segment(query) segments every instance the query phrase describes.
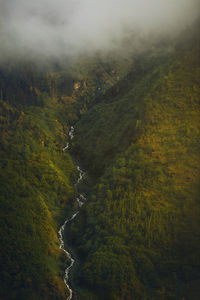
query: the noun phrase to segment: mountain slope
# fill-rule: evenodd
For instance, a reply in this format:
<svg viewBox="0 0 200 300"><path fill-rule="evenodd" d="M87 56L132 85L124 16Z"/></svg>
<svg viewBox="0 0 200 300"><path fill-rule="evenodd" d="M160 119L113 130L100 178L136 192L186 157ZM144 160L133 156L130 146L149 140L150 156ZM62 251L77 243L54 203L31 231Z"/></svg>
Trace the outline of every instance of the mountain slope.
<svg viewBox="0 0 200 300"><path fill-rule="evenodd" d="M95 184L91 189L87 187L89 200L76 222L69 232L69 241L78 249L81 261L76 281L80 299L199 299L198 283L200 278L200 266L199 255L200 251L199 234L200 227L199 178L200 171L199 150L199 131L200 127L199 112L199 88L200 72L199 43L190 43L190 47L187 43L177 46L176 51L166 57L143 59L128 76L127 87L123 81L117 85L84 115L75 127L74 153L81 158L89 172L88 184ZM134 74L138 75L136 80Z"/></svg>
<svg viewBox="0 0 200 300"><path fill-rule="evenodd" d="M67 143L70 125L76 122L94 95L99 94L101 89L105 90L119 79L112 75L113 66L101 66L98 74L93 74L93 68L101 63L93 59L81 61L72 66L63 59L62 63L50 62L40 68L32 62L20 62L13 64L13 62L0 66L0 129L1 133L0 140L0 186L1 190L0 199L0 241L1 245L0 254L1 272L0 299L66 299L68 292L63 281L64 270L68 263L66 256L59 248L59 244L57 232L64 221L76 209L75 190L74 184L78 173L68 152L63 150ZM87 87L84 83L87 78Z"/></svg>
<svg viewBox="0 0 200 300"><path fill-rule="evenodd" d="M1 281L0 298L4 300L11 299L65 299L68 293L62 279L67 259L60 250L57 232L64 219L70 215L74 208L75 191L74 184L77 174L70 153L78 159L87 171L88 177L80 185L81 192L87 193L87 202L76 219L67 230L67 240L77 257L77 266L72 273L72 281L79 299L131 300L184 299L191 300L199 299L200 265L199 255L200 251L199 235L200 215L199 192L199 109L200 51L198 30L188 30L178 42L173 52L170 47L165 51L153 50L116 63L115 59L110 62L101 60L98 56L78 62L75 66L47 66L45 71L28 64L13 67L5 66L0 69L0 122L1 136L0 161L1 165L0 228L0 243ZM75 137L68 153L63 151L71 124L75 126Z"/></svg>
<svg viewBox="0 0 200 300"><path fill-rule="evenodd" d="M66 122L67 116L63 120L61 111L65 112L65 105L58 102L58 97L51 94L52 81L50 73L37 75L37 71L21 67L21 71L14 69L8 74L5 70L1 70L1 95L0 104L1 120L0 125L1 133L0 164L1 168L0 223L1 232L0 237L1 248L0 252L1 276L0 299L65 299L68 292L62 279L67 260L60 248L57 234L59 227L68 213L73 207L75 177L77 173L70 157L62 151L62 147L66 144L68 127ZM68 109L68 118L74 114ZM45 77L50 78L48 83Z"/></svg>

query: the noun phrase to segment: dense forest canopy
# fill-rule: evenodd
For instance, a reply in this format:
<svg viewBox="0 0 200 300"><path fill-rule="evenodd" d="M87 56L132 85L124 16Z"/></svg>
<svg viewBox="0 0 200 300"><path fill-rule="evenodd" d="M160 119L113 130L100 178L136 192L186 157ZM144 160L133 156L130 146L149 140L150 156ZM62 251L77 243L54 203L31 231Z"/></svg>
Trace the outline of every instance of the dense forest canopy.
<svg viewBox="0 0 200 300"><path fill-rule="evenodd" d="M200 149L200 105L200 53L199 21L184 30L176 40L166 37L155 41L143 51L130 51L128 55L116 51L104 54L100 51L92 55L83 55L69 62L69 57L47 59L41 68L30 58L0 64L0 165L1 169L0 218L0 260L1 268L0 300L39 299L64 300L70 295L63 281L64 270L69 261L59 247L58 232L61 225L77 208L76 197L77 189L75 185L78 175L74 162L79 161L87 174L77 188L88 197L77 218L66 229L66 242L77 261L70 277L70 283L79 300L137 300L194 300L199 299L200 267L200 205L199 201ZM68 152L62 150L69 140L68 135L71 125L76 130Z"/></svg>

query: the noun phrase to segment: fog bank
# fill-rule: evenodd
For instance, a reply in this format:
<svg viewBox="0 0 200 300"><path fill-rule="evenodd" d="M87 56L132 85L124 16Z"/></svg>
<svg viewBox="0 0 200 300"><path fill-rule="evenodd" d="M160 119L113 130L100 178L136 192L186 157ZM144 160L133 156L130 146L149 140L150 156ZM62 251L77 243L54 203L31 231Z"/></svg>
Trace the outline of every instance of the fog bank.
<svg viewBox="0 0 200 300"><path fill-rule="evenodd" d="M162 34L164 35L178 32L188 25L192 23L199 14L199 0L55 0L0 0L0 60L16 57L57 57L64 55L77 55L85 53L90 53L97 50L111 50L118 46L123 39L131 34L133 39L138 40L138 38L143 39Z"/></svg>

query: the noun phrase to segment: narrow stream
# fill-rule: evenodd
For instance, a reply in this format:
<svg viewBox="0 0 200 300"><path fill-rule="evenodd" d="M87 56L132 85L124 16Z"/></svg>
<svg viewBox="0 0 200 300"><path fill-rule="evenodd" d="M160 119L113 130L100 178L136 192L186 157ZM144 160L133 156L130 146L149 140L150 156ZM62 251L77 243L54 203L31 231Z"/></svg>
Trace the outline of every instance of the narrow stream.
<svg viewBox="0 0 200 300"><path fill-rule="evenodd" d="M82 194L78 193L77 188L78 183L82 180L85 174L85 172L79 167L81 166L76 165L78 172L79 170L79 175L76 185L75 183L75 187L77 194L76 200L78 203L79 209L68 219L67 219L61 227L58 233L60 242L60 249L62 249L66 254L70 260L70 265L66 268L64 276L64 281L70 293L68 298L65 300L71 300L73 295L73 292L68 283L70 269L73 267L75 261L70 253L66 250L64 242L64 234L66 225L74 219L78 214L86 199ZM72 140L74 136L74 128L72 125L69 132L69 136L70 140ZM63 151L67 150L69 147L69 143L67 143L67 144L63 149Z"/></svg>

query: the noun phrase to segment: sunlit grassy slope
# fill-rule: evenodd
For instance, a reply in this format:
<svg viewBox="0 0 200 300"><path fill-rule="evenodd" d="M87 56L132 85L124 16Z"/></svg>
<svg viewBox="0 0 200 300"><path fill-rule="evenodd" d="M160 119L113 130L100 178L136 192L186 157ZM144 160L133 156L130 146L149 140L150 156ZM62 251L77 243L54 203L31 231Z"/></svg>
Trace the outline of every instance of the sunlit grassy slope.
<svg viewBox="0 0 200 300"><path fill-rule="evenodd" d="M88 201L78 219L71 227L69 241L78 249L81 261L76 281L80 299L107 299L111 300L124 299L185 299L189 300L199 299L200 261L200 242L199 238L200 226L199 182L200 168L200 114L200 104L199 100L200 90L200 50L198 42L178 43L175 52L166 55L141 57L136 61L132 71L119 83L103 96L97 99L95 105L85 113L75 127L74 154L81 158L89 172L88 182L96 182L92 189L88 189Z"/></svg>

